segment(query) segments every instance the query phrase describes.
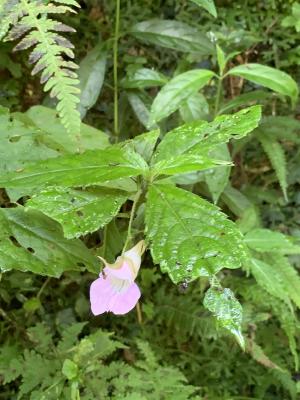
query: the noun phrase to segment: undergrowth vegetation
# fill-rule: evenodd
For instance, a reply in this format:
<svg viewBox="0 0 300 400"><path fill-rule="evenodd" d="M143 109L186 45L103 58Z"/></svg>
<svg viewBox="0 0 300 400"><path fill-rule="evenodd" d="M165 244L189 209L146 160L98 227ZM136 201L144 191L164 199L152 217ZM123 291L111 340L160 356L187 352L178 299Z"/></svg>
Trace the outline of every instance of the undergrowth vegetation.
<svg viewBox="0 0 300 400"><path fill-rule="evenodd" d="M300 282L300 154L299 89L300 41L300 2L279 0L165 0L81 0L0 0L0 279L0 399L60 400L189 400L297 400L300 395L299 334Z"/></svg>

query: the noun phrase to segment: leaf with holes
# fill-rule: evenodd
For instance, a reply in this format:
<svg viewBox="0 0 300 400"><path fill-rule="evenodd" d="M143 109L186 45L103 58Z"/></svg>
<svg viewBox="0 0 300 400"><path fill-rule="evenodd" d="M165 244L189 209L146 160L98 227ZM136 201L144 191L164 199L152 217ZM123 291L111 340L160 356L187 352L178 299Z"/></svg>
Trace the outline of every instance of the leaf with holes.
<svg viewBox="0 0 300 400"><path fill-rule="evenodd" d="M178 109L188 98L196 93L207 84L214 74L212 71L203 69L195 69L183 73L174 77L163 87L155 98L152 105L149 120L150 127L154 123L159 121L168 116Z"/></svg>
<svg viewBox="0 0 300 400"><path fill-rule="evenodd" d="M242 348L244 349L245 345L244 339L241 331L242 317L242 308L240 304L236 298L231 290L227 288L224 289L220 288L210 288L206 292L203 304L217 319L220 325L224 328L232 333L235 337Z"/></svg>
<svg viewBox="0 0 300 400"><path fill-rule="evenodd" d="M147 164L141 156L127 148L123 148L116 146L112 146L104 150L87 151L81 154L63 156L31 164L25 165L22 171L3 174L0 177L0 186L12 188L35 187L40 190L46 187L52 186L71 187L89 186L102 183L106 183L120 178L136 176L145 172L147 168Z"/></svg>
<svg viewBox="0 0 300 400"><path fill-rule="evenodd" d="M64 238L60 225L38 211L32 210L25 211L23 207L18 208L0 209L1 232L0 235L0 269L4 272L12 269L16 269L22 271L30 271L38 274L59 277L65 270L79 270L82 266L93 272L98 270L98 264L97 260L85 246L81 241L76 239L68 240Z"/></svg>
<svg viewBox="0 0 300 400"><path fill-rule="evenodd" d="M36 209L40 211L59 222L63 228L65 237L70 238L77 237L88 233L93 232L107 224L118 212L121 206L126 200L126 195L120 191L101 188L92 188L88 190L80 190L61 188L49 188L35 195L26 203L26 207Z"/></svg>
<svg viewBox="0 0 300 400"><path fill-rule="evenodd" d="M241 138L256 128L261 116L261 106L254 106L232 115L223 115L216 118L213 122L197 121L181 126L167 133L157 148L152 159L152 167L156 175L168 173L170 174L177 173L175 174L197 170L197 164L206 164L203 168L199 165L199 170L205 168L209 168L217 164L212 158L208 156L218 145L228 142L232 138ZM228 160L222 162L218 161L219 164L228 165ZM183 166L181 172L179 166ZM170 166L171 170L166 172ZM176 169L172 168L175 164ZM224 156L228 159L227 155Z"/></svg>
<svg viewBox="0 0 300 400"><path fill-rule="evenodd" d="M154 262L159 263L163 272L167 272L175 284L185 280L189 281L201 276L212 276L223 268L239 268L248 258L247 250L243 242L243 238L233 222L215 206L198 196L184 190L169 185L153 185L148 192L146 207L146 232Z"/></svg>
<svg viewBox="0 0 300 400"><path fill-rule="evenodd" d="M144 42L184 52L194 52L207 55L213 53L214 49L212 44L206 35L205 35L189 25L182 22L171 20L165 20L154 19L146 21L140 22L133 26L130 31L132 35Z"/></svg>

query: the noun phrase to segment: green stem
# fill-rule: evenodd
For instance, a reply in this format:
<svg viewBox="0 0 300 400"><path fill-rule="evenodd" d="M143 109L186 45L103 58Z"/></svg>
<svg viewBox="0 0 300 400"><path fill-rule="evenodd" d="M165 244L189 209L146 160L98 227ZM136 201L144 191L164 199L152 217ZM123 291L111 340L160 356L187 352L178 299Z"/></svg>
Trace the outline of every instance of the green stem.
<svg viewBox="0 0 300 400"><path fill-rule="evenodd" d="M217 87L216 99L215 101L214 116L216 117L218 113L219 109L220 101L221 97L222 85L222 77L219 77Z"/></svg>
<svg viewBox="0 0 300 400"><path fill-rule="evenodd" d="M135 214L138 202L142 193L142 192L141 188L136 194L134 199L131 211L128 227L127 235L124 246L122 251L122 255L125 252L132 238L132 227L133 221Z"/></svg>
<svg viewBox="0 0 300 400"><path fill-rule="evenodd" d="M118 96L118 47L119 39L120 17L120 0L116 0L116 8L115 27L115 31L113 51L113 65L114 87L114 131L116 138L116 142L120 141L119 140L119 119Z"/></svg>

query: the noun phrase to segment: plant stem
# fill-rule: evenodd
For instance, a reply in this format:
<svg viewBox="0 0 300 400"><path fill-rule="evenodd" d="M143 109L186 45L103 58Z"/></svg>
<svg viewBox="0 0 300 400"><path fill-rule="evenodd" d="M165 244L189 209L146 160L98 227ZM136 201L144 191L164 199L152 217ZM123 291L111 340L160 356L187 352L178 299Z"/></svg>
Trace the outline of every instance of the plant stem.
<svg viewBox="0 0 300 400"><path fill-rule="evenodd" d="M138 202L142 193L142 191L143 190L139 189L136 194L134 199L131 211L128 227L127 235L123 249L122 254L124 254L132 238L132 225L136 210Z"/></svg>
<svg viewBox="0 0 300 400"><path fill-rule="evenodd" d="M139 302L137 302L136 307L137 317L139 325L142 325L143 324L143 320L141 307Z"/></svg>
<svg viewBox="0 0 300 400"><path fill-rule="evenodd" d="M222 77L219 77L217 86L217 90L215 103L214 116L216 117L218 113L219 109L221 95L222 87Z"/></svg>
<svg viewBox="0 0 300 400"><path fill-rule="evenodd" d="M115 32L113 50L113 65L114 87L114 133L116 137L115 139L117 143L119 140L119 119L118 96L118 47L119 39L120 17L120 0L116 0L116 7L115 28Z"/></svg>

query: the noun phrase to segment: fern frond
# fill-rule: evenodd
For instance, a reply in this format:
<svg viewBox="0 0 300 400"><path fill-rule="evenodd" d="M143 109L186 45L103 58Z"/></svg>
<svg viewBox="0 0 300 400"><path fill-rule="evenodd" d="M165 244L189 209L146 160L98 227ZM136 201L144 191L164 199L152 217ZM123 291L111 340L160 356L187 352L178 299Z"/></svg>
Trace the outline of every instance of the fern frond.
<svg viewBox="0 0 300 400"><path fill-rule="evenodd" d="M73 45L69 40L59 34L61 32L74 32L74 29L62 23L50 18L48 14L63 14L67 12L75 12L72 7L79 7L79 4L74 0L55 0L46 4L42 1L38 0L7 0L0 10L0 19L1 23L0 34L0 39L4 37L5 41L20 39L19 43L15 46L14 51L24 50L33 47L29 57L29 63L35 64L31 74L34 75L41 72L41 84L46 83L44 90L50 92L50 96L58 98L57 110L62 121L68 132L75 135L79 134L80 126L80 115L77 109L77 105L80 91L77 86L79 83L75 70L78 68L76 64L68 59L74 58Z"/></svg>

